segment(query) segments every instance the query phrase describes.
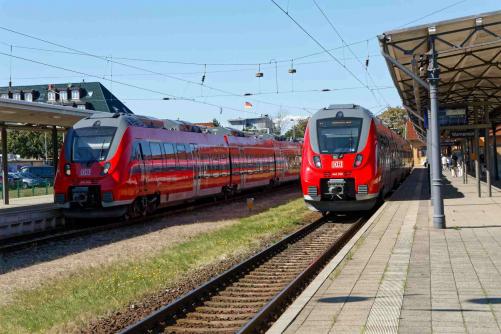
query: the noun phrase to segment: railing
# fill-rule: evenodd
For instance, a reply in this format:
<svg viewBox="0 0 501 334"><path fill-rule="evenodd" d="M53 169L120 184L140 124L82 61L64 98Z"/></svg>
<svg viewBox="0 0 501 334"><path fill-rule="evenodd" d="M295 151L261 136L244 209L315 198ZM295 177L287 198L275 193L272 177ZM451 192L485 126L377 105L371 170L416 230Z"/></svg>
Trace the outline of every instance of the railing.
<svg viewBox="0 0 501 334"><path fill-rule="evenodd" d="M43 181L43 183L38 185L29 185L24 183L20 180L16 180L15 184L9 187L9 198L16 198L34 196L46 195L53 194L53 183L51 180ZM0 199L3 199L3 186L0 182Z"/></svg>

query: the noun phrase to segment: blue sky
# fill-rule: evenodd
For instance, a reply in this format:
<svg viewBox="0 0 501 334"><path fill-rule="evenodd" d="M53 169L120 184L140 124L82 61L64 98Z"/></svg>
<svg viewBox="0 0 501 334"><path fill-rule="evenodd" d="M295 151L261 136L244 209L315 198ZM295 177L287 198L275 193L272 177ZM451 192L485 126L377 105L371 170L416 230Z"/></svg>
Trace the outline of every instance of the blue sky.
<svg viewBox="0 0 501 334"><path fill-rule="evenodd" d="M57 1L0 1L0 26L103 57L139 68L130 68L98 58L72 54L26 49L25 47L64 51L69 50L0 30L0 52L10 54L10 45L14 45L13 55L105 78L100 79L15 59L0 54L0 85L7 85L10 72L14 85L95 81L100 81L136 113L164 118L204 121L250 116L254 113L275 115L279 110L288 115L303 115L333 103L354 103L362 105L377 113L387 104L400 105L400 101L379 51L376 35L397 28L449 5L456 5L415 22L409 26L501 9L499 0L452 0L442 1L420 0L387 0L317 1L347 43L361 42L350 47L360 60L355 59L348 48L335 49L332 54L361 81L363 85L326 54L296 59L322 50L269 0L247 1L100 1ZM341 47L342 43L311 0L277 0L279 4L327 48ZM119 58L135 58L209 64L205 66L161 62L139 62ZM196 99L216 106L178 100L161 100L169 95ZM287 72L293 58L297 73L292 76ZM221 91L199 86L205 69L206 73L205 85ZM369 56L369 76L361 64ZM246 100L255 106L246 113L243 107ZM255 77L260 62L264 76L259 79ZM234 96L227 93L238 95L262 93L250 97ZM374 95L364 85L378 88ZM318 92L329 88L331 92Z"/></svg>

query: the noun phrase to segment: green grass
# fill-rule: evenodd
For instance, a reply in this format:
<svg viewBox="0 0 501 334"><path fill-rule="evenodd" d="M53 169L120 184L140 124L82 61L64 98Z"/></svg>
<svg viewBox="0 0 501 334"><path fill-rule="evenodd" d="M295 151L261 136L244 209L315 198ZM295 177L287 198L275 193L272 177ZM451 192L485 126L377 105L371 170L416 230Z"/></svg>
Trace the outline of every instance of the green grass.
<svg viewBox="0 0 501 334"><path fill-rule="evenodd" d="M192 270L228 257L243 253L257 247L264 238L270 239L280 233L293 230L301 222L308 213L301 198L255 215L241 219L236 223L218 230L198 235L189 240L165 249L158 254L140 261L108 265L93 269L86 269L69 277L51 281L36 289L16 292L15 301L5 306L0 307L0 333L44 332L52 328L74 328L97 316L122 308L146 295L159 291L185 276Z"/></svg>

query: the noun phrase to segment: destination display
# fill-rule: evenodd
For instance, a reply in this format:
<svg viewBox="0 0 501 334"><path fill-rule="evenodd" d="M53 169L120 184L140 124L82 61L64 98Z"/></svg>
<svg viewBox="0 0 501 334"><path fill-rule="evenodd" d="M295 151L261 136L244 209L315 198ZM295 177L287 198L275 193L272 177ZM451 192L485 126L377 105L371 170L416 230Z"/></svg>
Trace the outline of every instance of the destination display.
<svg viewBox="0 0 501 334"><path fill-rule="evenodd" d="M466 109L464 108L456 109L439 109L438 115L438 119L439 125L443 126L450 125L463 125L467 124L467 118Z"/></svg>

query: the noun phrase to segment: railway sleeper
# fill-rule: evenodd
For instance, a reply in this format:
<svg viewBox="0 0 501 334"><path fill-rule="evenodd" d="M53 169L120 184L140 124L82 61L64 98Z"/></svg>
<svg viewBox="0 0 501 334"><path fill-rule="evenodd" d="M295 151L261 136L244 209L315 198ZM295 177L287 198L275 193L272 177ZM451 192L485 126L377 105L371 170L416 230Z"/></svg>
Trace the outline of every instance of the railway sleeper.
<svg viewBox="0 0 501 334"><path fill-rule="evenodd" d="M203 319L204 320L194 319L182 318L177 321L176 325L178 326L199 327L217 329L221 328L225 328L242 327L247 321L247 319L241 320L233 320L235 319L227 320L220 320L210 321Z"/></svg>
<svg viewBox="0 0 501 334"><path fill-rule="evenodd" d="M227 307L227 303L223 308L223 305L219 306L199 306L195 308L195 312L198 312L206 314L227 314L228 312L232 312L235 314L247 314L251 313L253 314L259 310L259 308L264 304L260 303L258 304L260 305L253 307L248 307L248 304L242 307L230 307L232 308Z"/></svg>
<svg viewBox="0 0 501 334"><path fill-rule="evenodd" d="M226 303L241 302L266 302L270 299L269 298L268 296L233 296L217 295L212 298L213 301L226 302Z"/></svg>
<svg viewBox="0 0 501 334"><path fill-rule="evenodd" d="M233 328L229 328L219 329L216 332L214 329L208 328L195 328L176 326L170 326L165 329L164 333L183 333L204 334L212 333L225 334L233 334L237 332L241 327L242 326L237 326Z"/></svg>
<svg viewBox="0 0 501 334"><path fill-rule="evenodd" d="M232 285L233 287L244 288L256 288L260 289L267 288L280 288L284 286L284 283L280 283L260 282L253 283L247 282L238 281Z"/></svg>
<svg viewBox="0 0 501 334"><path fill-rule="evenodd" d="M262 292L252 291L228 291L226 290L222 292L221 291L220 296L229 297L242 297L246 298L250 297L254 297L258 298L265 297L269 298L276 294L277 290L273 291Z"/></svg>
<svg viewBox="0 0 501 334"><path fill-rule="evenodd" d="M267 283L274 284L286 284L290 282L290 278L282 277L273 277L269 278L265 278ZM263 277L247 277L241 279L240 282L245 283L253 284L257 284L263 282Z"/></svg>
<svg viewBox="0 0 501 334"><path fill-rule="evenodd" d="M231 320L247 320L251 318L255 315L255 312L239 312L239 309L229 309L224 313L207 313L197 312L189 313L186 318L189 319L195 319L208 321Z"/></svg>
<svg viewBox="0 0 501 334"><path fill-rule="evenodd" d="M204 302L204 306L205 306L217 308L222 308L226 309L231 308L261 308L265 303L266 302L258 301L235 301L231 302L231 306L229 305L227 301L212 300Z"/></svg>
<svg viewBox="0 0 501 334"><path fill-rule="evenodd" d="M231 286L227 288L224 292L231 293L257 294L255 295L273 293L279 291L283 285L279 285L279 286L270 287L266 286L257 287L253 287L245 286L247 287L235 286Z"/></svg>

